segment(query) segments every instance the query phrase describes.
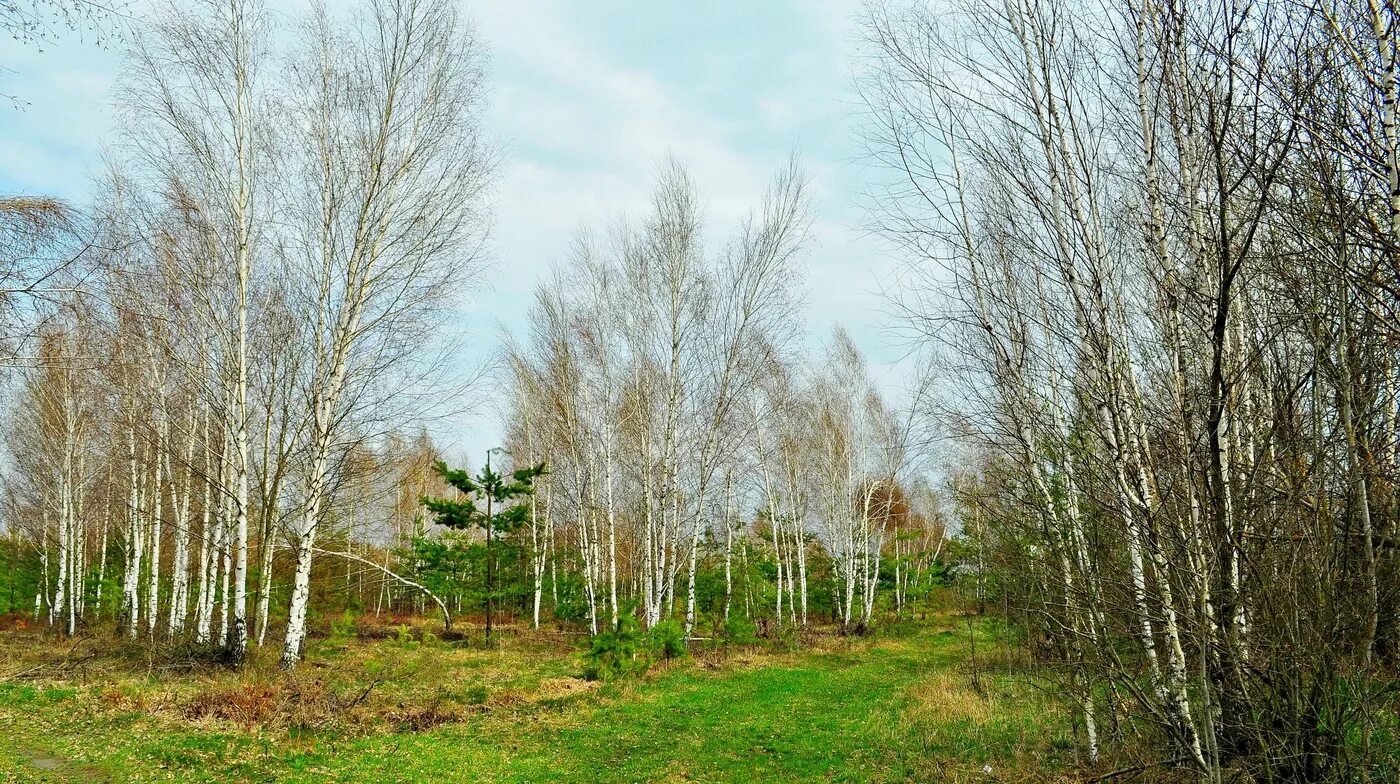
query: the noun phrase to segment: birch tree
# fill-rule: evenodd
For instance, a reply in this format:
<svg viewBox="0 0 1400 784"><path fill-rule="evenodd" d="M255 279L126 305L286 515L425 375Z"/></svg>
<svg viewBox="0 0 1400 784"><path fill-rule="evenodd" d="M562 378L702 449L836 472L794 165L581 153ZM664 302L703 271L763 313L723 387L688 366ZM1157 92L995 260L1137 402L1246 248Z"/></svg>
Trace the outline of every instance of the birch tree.
<svg viewBox="0 0 1400 784"><path fill-rule="evenodd" d="M263 89L259 81L266 58L267 23L264 8L257 2L207 0L192 8L168 6L156 13L149 31L134 41L124 102L137 159L164 183L179 183L191 209L202 213L207 253L199 266L217 273L219 284L199 302L206 306L197 314L209 324L210 337L227 372L214 375L226 388L205 392L218 404L232 447L227 486L219 488L233 500L231 540L233 571L232 620L227 642L233 662L241 663L246 652L249 488L250 463L248 426L249 330L250 290L259 243L258 202L266 167ZM161 488L153 488L153 499L159 502Z"/></svg>
<svg viewBox="0 0 1400 784"><path fill-rule="evenodd" d="M477 126L481 78L475 40L450 6L426 0L382 0L348 22L337 22L321 8L308 22L287 105L290 120L304 132L287 171L296 199L288 206L296 227L288 274L297 291L296 309L309 327L303 339L310 357L304 398L309 405L304 482L299 520L295 523L296 565L282 664L290 669L301 656L316 536L325 514L335 464L347 426L372 402L374 382L412 362L412 338L433 322L451 280L470 265L481 228L480 201L493 161Z"/></svg>
<svg viewBox="0 0 1400 784"><path fill-rule="evenodd" d="M1133 715L1149 720L1172 755L1201 779L1219 781L1242 767L1268 777L1312 779L1375 765L1366 708L1351 715L1367 762L1341 759L1309 729L1315 709L1291 700L1295 689L1332 689L1350 665L1304 653L1339 615L1360 630L1341 656L1370 671L1381 565L1374 546L1374 471L1361 468L1365 445L1356 412L1386 433L1389 417L1357 383L1358 373L1386 386L1390 368L1372 360L1382 303L1376 253L1356 253L1344 239L1386 224L1388 191L1342 184L1341 170L1368 148L1372 184L1385 180L1385 45L1375 54L1339 42L1376 29L1368 10L1261 3L1249 7L1131 2L1094 7L1068 3L969 3L937 17L923 6L872 5L863 24L869 69L861 81L870 160L889 176L871 201L874 227L901 245L914 264L899 308L935 365L961 388L935 409L935 418L988 452L977 505L962 505L978 532L978 578L989 541L1017 600L1056 641L1090 760L1102 753L1103 689L1131 696ZM1359 142L1323 141L1360 116L1371 117ZM1359 592L1333 590L1337 557ZM1257 676L1271 666L1297 673L1289 686ZM1117 637L1135 637L1134 655L1125 661Z"/></svg>

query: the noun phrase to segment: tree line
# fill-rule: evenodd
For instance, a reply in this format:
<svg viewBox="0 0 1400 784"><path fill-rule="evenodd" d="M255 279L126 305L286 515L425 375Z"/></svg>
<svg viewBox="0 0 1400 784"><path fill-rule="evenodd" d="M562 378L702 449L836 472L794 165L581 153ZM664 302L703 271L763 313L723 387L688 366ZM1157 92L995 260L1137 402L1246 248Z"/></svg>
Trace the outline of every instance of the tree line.
<svg viewBox="0 0 1400 784"><path fill-rule="evenodd" d="M496 154L482 126L482 47L450 1L370 0L341 14L317 7L287 19L254 0L158 6L130 35L115 97L120 126L83 210L46 200L12 199L0 204L6 265L18 281L5 301L6 356L15 367L6 415L1 604L71 636L111 625L141 644L191 643L241 665L250 647L277 646L288 669L302 657L315 612L431 613L552 622L598 635L634 615L648 628L671 621L737 635L830 623L859 634L885 609L902 612L942 575L943 505L913 444L913 417L884 398L852 339L839 329L819 351L804 347L799 293L810 230L809 184L795 158L782 167L757 205L721 242L708 234L696 187L680 162L663 162L648 211L596 233L585 230L528 306L528 334L506 337L495 373L479 377L461 370L451 325L455 307L484 267L483 242ZM506 435L493 475L450 470L428 431L438 417L476 401L480 382L499 390ZM514 475L520 491L499 495L490 478Z"/></svg>
<svg viewBox="0 0 1400 784"><path fill-rule="evenodd" d="M808 357L801 347L795 293L801 282L799 256L809 236L806 178L794 161L777 173L763 197L728 240L711 249L705 241L697 191L686 170L673 162L662 167L647 214L601 233L581 232L572 254L535 293L528 336L507 345L512 453L528 462L549 461L528 526L533 561L533 612L537 623L548 552L559 553L582 578L582 604L590 631L616 623L628 597L637 599L647 626L679 612L689 635L697 618L697 575L708 554L723 569L722 616L728 619L734 603L736 545L761 529L772 565L771 618L777 624L808 624L813 557L822 559L828 606L842 629L863 632L872 620L884 565L896 605L902 603L908 572L919 559L925 576L943 541L939 504L912 444L909 419L884 400L853 341L839 329L818 356Z"/></svg>
<svg viewBox="0 0 1400 784"><path fill-rule="evenodd" d="M430 412L446 381L434 338L463 274L475 267L483 225L483 198L496 157L479 128L482 81L478 44L451 4L409 0L371 2L340 16L315 6L273 36L275 20L259 2L160 6L132 34L116 93L120 127L83 226L30 232L30 244L71 247L76 261L61 268L70 288L34 309L38 326L16 351L33 350L10 407L7 531L39 550L43 577L34 608L71 634L83 621L109 607L130 637L186 634L222 645L234 663L243 661L250 636L250 590L257 596L258 639L266 636L273 550L283 537L294 556L282 663L292 667L301 655L318 536L361 454ZM121 575L116 596L100 592L109 569ZM259 565L258 585L249 585L253 561Z"/></svg>
<svg viewBox="0 0 1400 784"><path fill-rule="evenodd" d="M979 586L1024 622L1031 642L1058 673L1077 718L1082 753L1092 762L1106 746L1159 749L1156 764L1186 769L1205 781L1380 781L1396 771L1394 666L1400 662L1396 548L1397 415L1396 296L1400 270L1400 144L1396 129L1396 6L1388 2L1032 2L974 2L939 6L876 4L862 19L864 129L870 161L887 175L872 199L872 220L912 260L900 310L948 388L926 412L969 456L951 484L960 522L984 561Z"/></svg>

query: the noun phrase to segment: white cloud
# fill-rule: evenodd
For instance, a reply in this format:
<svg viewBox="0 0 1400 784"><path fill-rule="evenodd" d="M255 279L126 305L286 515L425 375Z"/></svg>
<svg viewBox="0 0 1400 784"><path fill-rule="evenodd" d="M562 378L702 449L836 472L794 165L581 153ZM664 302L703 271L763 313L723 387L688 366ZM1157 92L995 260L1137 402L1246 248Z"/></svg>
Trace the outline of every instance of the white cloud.
<svg viewBox="0 0 1400 784"><path fill-rule="evenodd" d="M848 161L855 149L845 117L848 113L847 64L858 0L820 0L795 4L783 29L750 31L746 38L677 40L672 46L692 47L709 58L677 58L677 62L707 62L693 73L669 73L652 57L627 56L649 30L582 25L596 5L558 0L482 0L464 5L489 52L490 105L486 125L507 153L494 199L495 289L472 297L470 327L480 343L490 341L494 321L521 330L532 287L567 251L579 227L606 228L616 217L645 210L657 163L672 154L689 167L705 200L712 239L718 241L757 200L772 171L783 163L789 146L798 145L811 174L817 205L816 243L810 253L807 279L809 344L824 341L837 321L847 326L893 391L907 375L908 363L891 363L902 351L885 343L880 328L886 317L880 288L891 281L896 262L863 234L854 201L862 176ZM17 119L0 122L0 191L13 184L82 196L87 167L96 166L99 141L111 129L110 90L118 56L77 42L65 42L51 53L9 58L19 73L0 78L0 91L27 93L34 106ZM479 418L456 444L477 453L500 435L492 422ZM733 68L713 68L725 49L743 47L743 63L762 69L751 81L733 79ZM300 4L276 3L280 11Z"/></svg>

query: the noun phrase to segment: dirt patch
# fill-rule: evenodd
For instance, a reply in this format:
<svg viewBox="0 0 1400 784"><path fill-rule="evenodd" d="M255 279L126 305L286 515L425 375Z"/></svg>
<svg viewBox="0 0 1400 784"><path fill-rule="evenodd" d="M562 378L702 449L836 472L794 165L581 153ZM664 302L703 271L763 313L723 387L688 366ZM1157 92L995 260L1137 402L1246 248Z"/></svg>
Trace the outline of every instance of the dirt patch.
<svg viewBox="0 0 1400 784"><path fill-rule="evenodd" d="M19 758L25 760L32 769L58 775L60 781L80 781L86 784L105 784L110 781L108 776L97 770L75 764L54 756L25 749L20 749L15 753Z"/></svg>

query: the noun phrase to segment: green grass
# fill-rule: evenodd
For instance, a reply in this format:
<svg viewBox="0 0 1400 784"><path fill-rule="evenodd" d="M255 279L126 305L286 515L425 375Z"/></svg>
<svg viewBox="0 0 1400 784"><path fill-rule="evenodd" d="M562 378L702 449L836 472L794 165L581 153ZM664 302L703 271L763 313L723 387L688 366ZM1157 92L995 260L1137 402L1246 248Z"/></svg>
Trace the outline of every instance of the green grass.
<svg viewBox="0 0 1400 784"><path fill-rule="evenodd" d="M997 658L986 624L978 629L982 695L972 689L966 631L943 619L873 640L821 639L816 649L786 654L760 653L686 660L633 682L553 692L579 669L573 655L559 650L456 651L446 646L411 651L386 641L340 647L308 662L298 678L343 679L336 688L351 691L372 672L401 667L378 694L372 713L392 716L398 703L464 706L461 719L415 733L376 723L318 726L191 721L174 709L196 689L229 688L237 676L226 674L195 685L135 674L117 686L0 686L0 766L3 781L176 781L397 782L402 781L567 782L863 782L988 780L983 764L1015 781L1048 780L1071 759L1066 723L1058 710ZM110 694L145 695L134 706ZM34 759L62 762L55 770L40 769ZM255 680L279 677L266 673L243 676Z"/></svg>

